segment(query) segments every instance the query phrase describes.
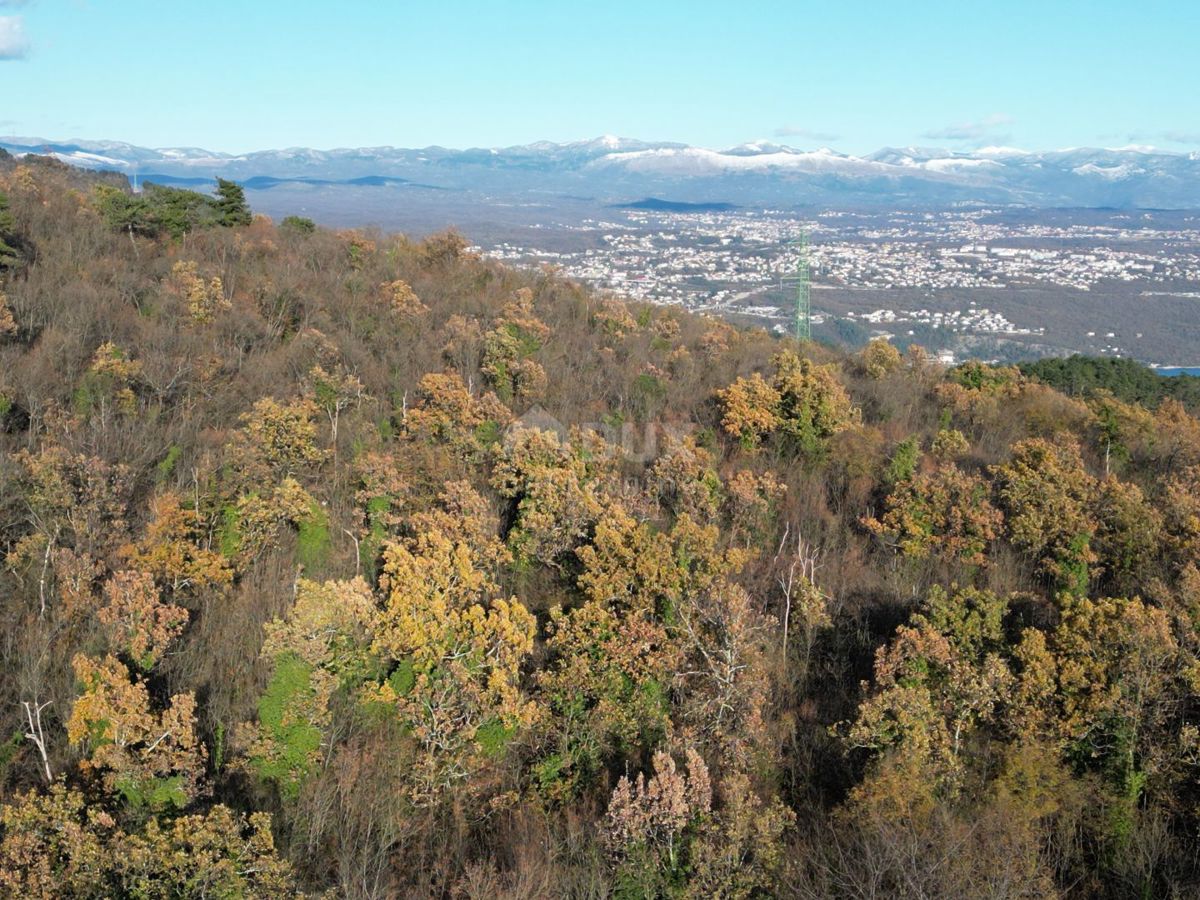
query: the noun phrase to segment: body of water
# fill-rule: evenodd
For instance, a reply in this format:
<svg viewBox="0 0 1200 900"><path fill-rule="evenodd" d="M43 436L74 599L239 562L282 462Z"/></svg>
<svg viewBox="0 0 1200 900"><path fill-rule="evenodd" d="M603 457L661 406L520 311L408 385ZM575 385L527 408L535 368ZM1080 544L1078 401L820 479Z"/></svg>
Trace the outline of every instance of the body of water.
<svg viewBox="0 0 1200 900"><path fill-rule="evenodd" d="M1166 376L1187 375L1196 376L1200 376L1200 367L1164 367L1153 370L1158 374Z"/></svg>

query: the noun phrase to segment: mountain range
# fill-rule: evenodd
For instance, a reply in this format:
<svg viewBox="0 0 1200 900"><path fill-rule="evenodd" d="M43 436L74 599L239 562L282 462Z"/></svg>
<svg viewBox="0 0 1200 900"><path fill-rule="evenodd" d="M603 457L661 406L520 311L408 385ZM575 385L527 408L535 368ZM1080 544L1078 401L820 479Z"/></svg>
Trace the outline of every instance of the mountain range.
<svg viewBox="0 0 1200 900"><path fill-rule="evenodd" d="M1174 153L1141 146L1112 149L1082 148L1032 152L1003 146L961 151L914 147L888 148L860 157L827 149L805 150L762 141L718 151L678 143L641 141L607 136L588 141L471 149L370 147L323 150L295 148L232 154L191 147L147 148L114 141L50 141L40 138L0 137L0 147L13 154L48 154L73 165L94 169L113 169L139 179L202 186L218 176L243 182L256 191L284 184L383 186L482 192L489 195L559 195L620 204L652 195L672 202L788 206L819 204L931 206L970 203L1019 205L1027 207L1200 208L1200 152Z"/></svg>

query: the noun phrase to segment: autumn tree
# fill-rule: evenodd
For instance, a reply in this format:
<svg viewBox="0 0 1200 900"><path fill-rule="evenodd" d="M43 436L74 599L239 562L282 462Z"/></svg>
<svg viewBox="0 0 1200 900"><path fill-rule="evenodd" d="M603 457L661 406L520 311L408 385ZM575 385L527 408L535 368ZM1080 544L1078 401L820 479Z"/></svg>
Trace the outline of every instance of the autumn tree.
<svg viewBox="0 0 1200 900"><path fill-rule="evenodd" d="M546 388L545 370L532 357L540 348L550 333L549 327L537 317L532 305L533 295L529 289L523 287L504 308L492 331L486 334L483 341L482 371L501 400L506 403L536 399Z"/></svg>
<svg viewBox="0 0 1200 900"><path fill-rule="evenodd" d="M270 397L264 397L254 403L251 409L240 417L241 426L230 441L228 455L237 474L248 483L258 486L291 476L309 472L325 460L326 454L316 444L316 426L313 420L318 408L314 401L305 398L284 404Z"/></svg>
<svg viewBox="0 0 1200 900"><path fill-rule="evenodd" d="M1013 542L1037 560L1042 571L1069 589L1078 592L1086 590L1090 566L1097 560L1091 545L1096 527L1091 511L1096 489L1095 480L1085 470L1077 445L1067 442L1053 442L1035 438L1015 444L1009 462L992 468L999 503L1005 514L1008 533Z"/></svg>
<svg viewBox="0 0 1200 900"><path fill-rule="evenodd" d="M682 439L669 438L665 448L655 461L647 474L648 485L666 509L677 515L686 514L696 520L703 522L714 520L721 502L722 490L721 480L715 470L713 455L689 436Z"/></svg>
<svg viewBox="0 0 1200 900"><path fill-rule="evenodd" d="M231 309L231 304L225 293L224 285L218 276L213 276L207 282L199 275L197 262L181 260L173 266L169 281L169 287L177 295L185 300L191 321L198 325L205 325L213 322L217 314Z"/></svg>
<svg viewBox="0 0 1200 900"><path fill-rule="evenodd" d="M936 433L929 450L934 457L943 462L950 462L963 456L969 451L970 445L965 435L959 429L943 428Z"/></svg>
<svg viewBox="0 0 1200 900"><path fill-rule="evenodd" d="M163 601L151 575L141 572L125 570L116 573L105 583L104 591L107 603L98 610L97 617L107 632L110 646L132 661L136 667L144 671L152 669L161 659L166 649L182 632L188 621L188 610Z"/></svg>
<svg viewBox="0 0 1200 900"><path fill-rule="evenodd" d="M0 824L4 828L0 840L0 889L10 896L48 900L63 896L101 896L113 887L110 871L112 861L106 839L116 828L112 816L101 808L87 804L83 795L59 782L52 785L46 794L32 790L0 808Z"/></svg>
<svg viewBox="0 0 1200 900"><path fill-rule="evenodd" d="M20 254L17 248L18 239L15 220L10 209L10 202L8 196L0 190L0 272L16 266L20 259Z"/></svg>
<svg viewBox="0 0 1200 900"><path fill-rule="evenodd" d="M235 570L244 570L274 544L285 527L290 526L302 527L309 526L316 535L315 540L322 541L327 534L325 515L317 501L294 478L286 477L277 485L262 492L248 491L223 508L219 542L221 552Z"/></svg>
<svg viewBox="0 0 1200 900"><path fill-rule="evenodd" d="M520 558L533 559L552 565L583 542L589 528L601 512L600 490L609 473L608 465L602 458L605 448L586 449L582 439L564 440L553 432L532 428L518 428L503 445L493 470L492 485L500 496L508 500L514 511L514 525L508 536L508 544Z"/></svg>
<svg viewBox="0 0 1200 900"><path fill-rule="evenodd" d="M511 419L511 412L491 393L476 398L468 389L462 378L456 373L431 374L420 379L414 405L405 411L404 422L407 431L415 439L446 444L465 458L474 458L499 437L499 429Z"/></svg>
<svg viewBox="0 0 1200 900"><path fill-rule="evenodd" d="M623 775L612 794L606 817L605 839L617 871L618 885L631 894L643 896L726 897L745 900L775 887L786 856L782 838L795 817L776 797L763 801L746 776L737 773L721 778L713 776L701 756L689 748L684 753L685 768L680 768L671 754L663 751L654 754L652 776L640 772L635 780Z"/></svg>
<svg viewBox="0 0 1200 900"><path fill-rule="evenodd" d="M778 391L757 372L748 377L740 378L727 388L717 392L717 397L723 409L722 426L727 434L737 438L745 449L752 449L778 428L781 422L779 407L781 399Z"/></svg>
<svg viewBox="0 0 1200 900"><path fill-rule="evenodd" d="M76 411L82 415L87 415L96 407L110 404L122 413L131 414L136 411L137 399L135 391L142 373L142 362L128 358L125 351L110 341L100 345L93 356L92 362L74 398Z"/></svg>
<svg viewBox="0 0 1200 900"><path fill-rule="evenodd" d="M629 609L592 599L566 612L560 607L551 608L546 645L550 658L538 674L538 697L548 713L538 722L543 750L533 768L539 790L551 800L565 802L574 799L599 777L607 760L624 756L628 758L658 746L671 732L669 688L680 661L678 643L648 609Z"/></svg>
<svg viewBox="0 0 1200 900"><path fill-rule="evenodd" d="M774 385L780 396L779 409L780 429L803 453L812 454L819 452L830 437L856 423L860 414L852 405L848 394L836 375L833 366L816 364L789 351L784 351L773 359L776 370Z"/></svg>
<svg viewBox="0 0 1200 900"><path fill-rule="evenodd" d="M1006 601L989 592L969 589L951 594L937 588L929 595L922 612L897 630L892 642L876 651L873 683L868 698L860 705L856 721L844 732L849 746L870 751L875 758L872 774L855 790L855 802L903 821L926 817L939 799L952 795L960 787L969 755L964 752L978 728L996 721L1015 678L1001 650Z"/></svg>
<svg viewBox="0 0 1200 900"><path fill-rule="evenodd" d="M731 539L741 538L748 544L763 536L771 522L772 516L786 493L787 487L770 471L757 474L748 470L740 470L727 480L725 508L730 527Z"/></svg>
<svg viewBox="0 0 1200 900"><path fill-rule="evenodd" d="M7 555L6 564L11 569L28 569L36 581L40 615L44 614L53 597L53 576L61 570L58 562L75 571L90 571L111 558L122 541L127 527L125 516L132 488L131 472L125 465L114 465L98 458L71 452L62 446L50 444L33 453L23 450L16 455L29 530L13 544Z"/></svg>
<svg viewBox="0 0 1200 900"><path fill-rule="evenodd" d="M244 897L250 900L299 896L291 866L277 855L269 815L260 812L245 817L220 804L201 814L183 816L165 823L151 817L140 830L125 831L103 808L88 804L80 792L56 783L47 794L27 793L0 809L0 890L10 896L44 900L66 896L79 897L117 896L202 898L215 896Z"/></svg>
<svg viewBox="0 0 1200 900"><path fill-rule="evenodd" d="M9 305L7 295L0 289L0 339L13 337L17 334L18 330L17 324ZM1 254L4 249L0 249Z"/></svg>
<svg viewBox="0 0 1200 900"><path fill-rule="evenodd" d="M871 340L860 352L858 362L864 373L873 380L879 380L901 368L903 364L903 358L900 353L887 339L880 338Z"/></svg>
<svg viewBox="0 0 1200 900"><path fill-rule="evenodd" d="M947 377L936 385L935 393L942 405L954 415L975 425L980 425L994 419L1008 403L1015 401L1026 390L1026 378L1014 367L995 367L972 359L947 373Z"/></svg>
<svg viewBox="0 0 1200 900"><path fill-rule="evenodd" d="M1004 516L989 502L989 487L980 477L964 472L952 464L942 466L928 474L920 474L899 483L888 497L883 516L864 518L864 525L907 557L921 559L934 555L976 566L987 565L987 548L999 535Z"/></svg>
<svg viewBox="0 0 1200 900"><path fill-rule="evenodd" d="M714 780L714 814L703 821L689 849L690 872L688 882L688 895L694 897L726 897L744 900L777 890L783 884L788 862L787 835L795 823L796 815L779 797L763 795L746 774L734 771Z"/></svg>
<svg viewBox="0 0 1200 900"><path fill-rule="evenodd" d="M157 495L150 502L151 518L141 539L122 547L121 552L132 568L148 573L173 594L227 584L233 578L228 562L221 554L207 547L208 539L202 515L176 492L168 491Z"/></svg>
<svg viewBox="0 0 1200 900"><path fill-rule="evenodd" d="M1200 466L1194 466L1172 476L1165 484L1163 512L1167 527L1166 543L1172 557L1178 567L1182 568L1200 559Z"/></svg>
<svg viewBox="0 0 1200 900"><path fill-rule="evenodd" d="M401 279L396 279L381 286L382 291L392 311L403 321L411 321L428 312L429 308L420 299L409 283Z"/></svg>
<svg viewBox="0 0 1200 900"><path fill-rule="evenodd" d="M809 455L820 452L829 437L853 424L859 415L831 366L821 366L790 351L784 351L773 358L775 374L770 384L756 372L748 378L741 378L717 395L723 409L722 425L727 433L738 438L744 447L754 447L766 436L777 431L784 435L799 451Z"/></svg>
<svg viewBox="0 0 1200 900"><path fill-rule="evenodd" d="M173 696L167 707L159 711L153 710L147 685L143 680L130 678L130 673L120 661L110 655L96 661L80 654L72 662L81 691L72 708L67 725L67 738L87 754L80 769L98 776L107 794L121 797L132 807L153 809L182 808L195 798L201 787L207 753L195 731L195 697L190 693Z"/></svg>
<svg viewBox="0 0 1200 900"><path fill-rule="evenodd" d="M267 689L258 702L258 721L240 734L249 768L261 777L276 783L285 797L294 797L322 756L330 750L334 695L342 685L358 685L374 674L375 664L369 648L376 617L374 598L364 581L316 583L302 578L296 583L295 602L284 618L267 623L260 657L271 669Z"/></svg>
<svg viewBox="0 0 1200 900"><path fill-rule="evenodd" d="M404 520L402 512L410 499L411 489L409 482L400 471L400 463L395 454L373 451L365 454L354 462L354 476L357 486L354 497L360 520L357 542L359 565L372 573L385 540L396 533Z"/></svg>
<svg viewBox="0 0 1200 900"><path fill-rule="evenodd" d="M1063 594L1061 623L1048 635L1027 629L1015 654L1021 664L1013 715L1025 735L1038 735L1063 751L1065 758L1101 774L1105 787L1103 798L1107 815L1105 838L1125 842L1132 834L1137 810L1149 785L1168 780L1177 765L1175 752L1159 741L1179 699L1196 682L1195 660L1181 652L1166 613L1137 599L1073 597Z"/></svg>
<svg viewBox="0 0 1200 900"><path fill-rule="evenodd" d="M531 722L535 711L520 689L520 667L533 648L535 620L517 598L501 596L491 573L502 547L483 548L462 534L448 534L431 529L387 547L380 583L385 599L374 635L372 651L392 665L392 673L377 691L378 699L391 706L410 727L421 748L412 771L411 799L420 806L439 802L450 788L466 783L491 757L501 752L515 731Z"/></svg>
<svg viewBox="0 0 1200 900"><path fill-rule="evenodd" d="M1108 584L1120 591L1136 590L1139 585L1146 583L1160 551L1163 534L1163 516L1145 498L1143 492L1135 484L1122 482L1111 476L1099 482L1095 498L1094 516L1096 521L1095 548L1099 563L1098 568Z"/></svg>
<svg viewBox="0 0 1200 900"><path fill-rule="evenodd" d="M682 881L688 832L695 829L711 810L712 788L708 767L695 751L688 751L686 759L687 767L681 772L671 754L661 751L654 756L654 772L648 780L641 772L634 781L622 776L609 801L606 825L606 840L618 864L626 868L642 896L662 895Z"/></svg>

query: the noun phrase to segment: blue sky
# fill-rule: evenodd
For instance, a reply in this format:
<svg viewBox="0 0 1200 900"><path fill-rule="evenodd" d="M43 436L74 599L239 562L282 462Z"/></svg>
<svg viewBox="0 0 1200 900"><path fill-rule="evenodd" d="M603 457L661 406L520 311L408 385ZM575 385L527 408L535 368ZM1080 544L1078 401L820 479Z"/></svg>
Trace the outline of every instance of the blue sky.
<svg viewBox="0 0 1200 900"><path fill-rule="evenodd" d="M1008 0L1002 3L939 0L716 3L705 0L447 2L440 0L322 3L286 0L0 0L0 134L118 139L151 146L198 146L235 152L285 146L502 146L544 139L563 141L609 134L721 147L756 139L857 152L910 144L963 148L1002 144L1032 149L1149 144L1177 151L1200 148L1199 0Z"/></svg>

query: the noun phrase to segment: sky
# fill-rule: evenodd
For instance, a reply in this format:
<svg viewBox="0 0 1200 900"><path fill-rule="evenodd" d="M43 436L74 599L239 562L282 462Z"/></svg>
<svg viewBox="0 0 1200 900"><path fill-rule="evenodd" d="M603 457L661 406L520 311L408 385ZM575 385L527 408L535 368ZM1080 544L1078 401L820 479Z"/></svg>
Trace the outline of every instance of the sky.
<svg viewBox="0 0 1200 900"><path fill-rule="evenodd" d="M710 2L706 0L571 0L316 2L305 0L0 0L0 135L120 140L151 147L195 146L230 152L298 146L500 147L542 140L571 141L607 134L724 148L755 139L862 154L887 146L935 146L962 150L1001 145L1033 150L1081 146L1149 145L1182 152L1200 148L1199 0L1016 0L979 4L969 0Z"/></svg>

